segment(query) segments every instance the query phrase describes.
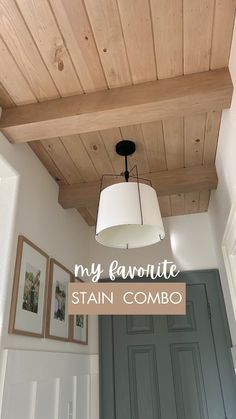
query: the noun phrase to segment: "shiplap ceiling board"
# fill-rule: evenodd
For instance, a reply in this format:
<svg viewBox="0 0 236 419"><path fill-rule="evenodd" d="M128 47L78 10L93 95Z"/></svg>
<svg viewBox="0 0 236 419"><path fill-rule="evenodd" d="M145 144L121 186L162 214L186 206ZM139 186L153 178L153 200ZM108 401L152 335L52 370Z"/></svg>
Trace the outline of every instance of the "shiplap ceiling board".
<svg viewBox="0 0 236 419"><path fill-rule="evenodd" d="M137 153L130 158L130 165L138 165L140 174L165 173L183 169L192 170L214 166L222 110L231 105L232 85L226 69L228 65L235 17L236 0L89 0L0 0L0 106L2 110L0 129L13 142L27 142L50 173L62 188L72 188L74 184L90 189L91 182L98 182L102 173L122 173L124 163L115 153L115 143L122 139L131 138L136 141ZM160 205L163 216L207 211L211 186L202 188L199 181L199 189L171 191L166 196L160 196ZM96 201L77 206L81 214L90 226L94 224L96 216ZM180 94L177 98L174 88L179 82L179 77L196 80L194 95L186 97L185 84L179 85ZM224 75L212 83L210 93L204 84L204 74L211 78L216 74ZM169 92L168 100L161 94ZM137 87L138 97L132 93Z"/></svg>
<svg viewBox="0 0 236 419"><path fill-rule="evenodd" d="M204 190L215 189L217 185L217 175L214 165L208 166L197 166L189 168L184 168L167 171L169 170L150 173L145 175L147 180L151 181L159 196L164 196L176 193L177 194L182 194L192 192L199 192ZM81 183L69 185L60 185L59 202L64 208L73 208L86 207L90 205L96 205L98 200L100 188L100 181L92 181L94 182ZM116 182L120 182L120 178L110 179L107 180L107 185L112 184Z"/></svg>

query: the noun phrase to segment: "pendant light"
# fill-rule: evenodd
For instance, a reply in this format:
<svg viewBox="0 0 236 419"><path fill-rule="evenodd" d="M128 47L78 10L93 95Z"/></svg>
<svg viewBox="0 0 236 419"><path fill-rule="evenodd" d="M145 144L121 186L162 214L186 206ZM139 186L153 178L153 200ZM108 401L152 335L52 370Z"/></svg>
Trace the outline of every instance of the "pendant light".
<svg viewBox="0 0 236 419"><path fill-rule="evenodd" d="M143 247L157 243L165 237L165 233L161 216L156 192L148 180L139 178L138 174L137 165L130 171L128 169L128 157L134 153L136 148L134 142L130 140L124 140L117 143L116 148L117 154L125 158L125 172L117 176L124 178L117 184L117 177L113 175L106 175L102 176L96 225L96 232L95 239L102 245L110 247L127 249ZM103 189L103 180L107 176L116 178L116 183L113 184ZM136 175L132 176L133 169L136 169ZM144 181L150 184L143 183Z"/></svg>

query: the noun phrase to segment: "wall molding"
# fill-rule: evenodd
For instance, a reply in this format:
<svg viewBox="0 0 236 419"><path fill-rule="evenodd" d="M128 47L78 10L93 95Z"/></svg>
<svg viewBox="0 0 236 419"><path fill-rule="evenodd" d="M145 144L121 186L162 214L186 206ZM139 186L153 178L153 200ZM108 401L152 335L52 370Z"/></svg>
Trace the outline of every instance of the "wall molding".
<svg viewBox="0 0 236 419"><path fill-rule="evenodd" d="M6 359L5 367L2 408L2 414L1 419L12 419L17 417L19 419L40 419L46 417L53 419L98 419L99 415L99 400L98 355L61 353L53 352L14 350L9 349L4 351Z"/></svg>

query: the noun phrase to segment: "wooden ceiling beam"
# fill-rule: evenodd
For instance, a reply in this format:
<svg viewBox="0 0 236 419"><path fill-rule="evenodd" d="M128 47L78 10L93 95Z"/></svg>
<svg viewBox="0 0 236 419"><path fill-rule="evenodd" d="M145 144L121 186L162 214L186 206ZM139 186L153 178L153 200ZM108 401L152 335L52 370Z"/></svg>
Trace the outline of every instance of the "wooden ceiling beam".
<svg viewBox="0 0 236 419"><path fill-rule="evenodd" d="M216 189L218 180L215 166L211 165L209 166L201 166L184 168L167 171L163 171L155 173L149 173L143 176L151 181L153 186L156 190L158 196L163 196L173 194L180 194L190 192ZM63 208L77 208L77 209L96 205L98 201L100 186L100 181L95 181L93 182L89 182L71 185L61 185L59 189L59 196L58 200ZM110 181L111 183L120 182L120 178L116 179L112 177Z"/></svg>
<svg viewBox="0 0 236 419"><path fill-rule="evenodd" d="M72 135L78 133L83 133L123 126L160 120L214 110L221 110L230 107L233 89L231 78L228 69L221 69L212 71L204 72L144 83L132 86L116 88L109 90L57 99L41 103L25 105L3 110L0 129L12 143L22 143L40 139Z"/></svg>

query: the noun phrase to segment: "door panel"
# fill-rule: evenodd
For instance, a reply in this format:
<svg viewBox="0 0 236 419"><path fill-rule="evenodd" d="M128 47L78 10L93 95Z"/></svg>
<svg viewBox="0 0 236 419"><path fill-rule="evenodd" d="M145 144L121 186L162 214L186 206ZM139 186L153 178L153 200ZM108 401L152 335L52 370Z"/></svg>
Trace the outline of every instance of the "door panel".
<svg viewBox="0 0 236 419"><path fill-rule="evenodd" d="M194 305L192 301L187 301L186 304L186 316L167 316L167 320L168 332L172 332L191 331L196 330L196 321L195 316Z"/></svg>
<svg viewBox="0 0 236 419"><path fill-rule="evenodd" d="M198 343L192 343L188 344L171 344L171 353L175 392L176 396L176 401L177 417L184 419L190 418L193 419L208 419L207 405L201 361L200 351Z"/></svg>
<svg viewBox="0 0 236 419"><path fill-rule="evenodd" d="M126 317L127 327L127 332L128 334L147 333L153 333L153 317L149 315L142 315L138 316L128 316Z"/></svg>
<svg viewBox="0 0 236 419"><path fill-rule="evenodd" d="M130 346L128 350L129 380L131 412L131 418L136 419L140 417L144 417L147 419L157 419L161 418L160 413L160 405L157 372L156 357L154 345L144 345L142 346Z"/></svg>
<svg viewBox="0 0 236 419"><path fill-rule="evenodd" d="M204 284L187 285L187 316L114 316L113 320L115 397L116 403L116 419L222 419L226 418L217 361L209 314L206 288Z"/></svg>

